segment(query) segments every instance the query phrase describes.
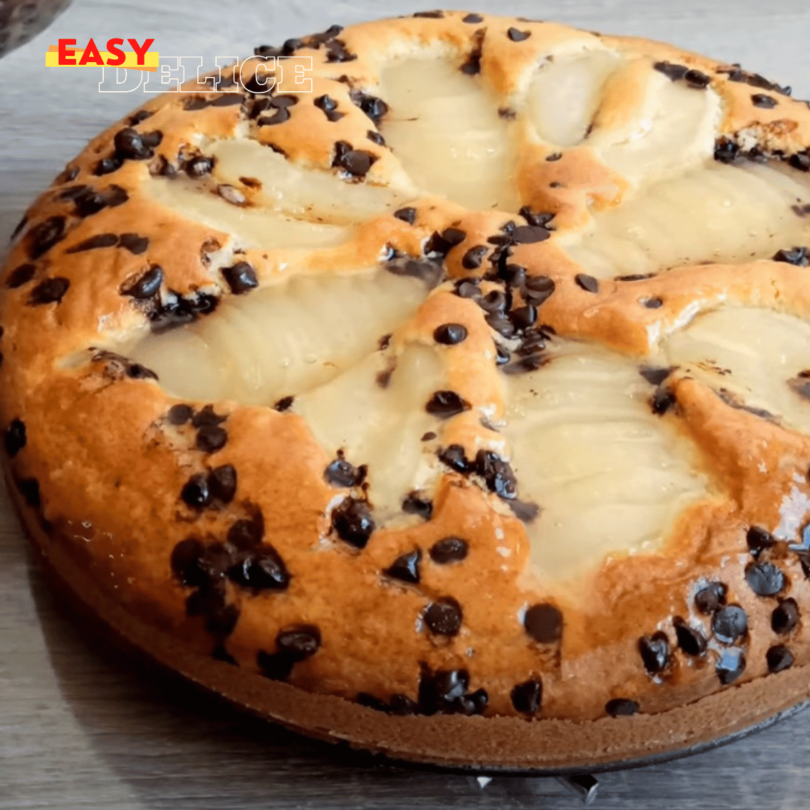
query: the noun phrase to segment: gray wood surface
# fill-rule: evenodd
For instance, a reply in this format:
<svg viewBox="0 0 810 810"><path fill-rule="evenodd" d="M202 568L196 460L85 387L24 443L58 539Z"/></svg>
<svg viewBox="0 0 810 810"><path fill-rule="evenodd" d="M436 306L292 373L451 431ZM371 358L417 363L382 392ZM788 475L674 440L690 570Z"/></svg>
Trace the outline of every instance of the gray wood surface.
<svg viewBox="0 0 810 810"><path fill-rule="evenodd" d="M553 780L497 779L484 789L463 776L397 772L342 764L319 746L236 713L213 700L159 678L89 638L44 583L27 549L4 493L0 489L0 810L47 808L116 810L305 808L502 807L573 808L579 803ZM201 55L212 67L214 55L247 54L255 45L373 17L430 8L431 3L222 0L76 0L54 27L0 62L0 238L4 243L28 202L97 131L143 101L140 95L99 95L97 70L47 69L42 53L60 37L155 37L157 50L168 55ZM559 19L588 28L665 39L756 70L781 83L793 84L797 96L810 97L810 7L805 0L706 2L699 0L559 0L555 3L478 0L477 9ZM731 746L676 763L602 776L597 808L807 808L810 791L810 712Z"/></svg>

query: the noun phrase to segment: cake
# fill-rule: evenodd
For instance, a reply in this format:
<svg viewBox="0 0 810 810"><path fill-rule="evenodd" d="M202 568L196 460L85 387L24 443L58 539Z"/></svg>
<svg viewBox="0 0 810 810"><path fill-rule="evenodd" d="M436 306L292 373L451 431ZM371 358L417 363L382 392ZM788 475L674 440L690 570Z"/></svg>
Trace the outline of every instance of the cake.
<svg viewBox="0 0 810 810"><path fill-rule="evenodd" d="M32 205L16 230L0 281L0 421L4 474L24 527L46 564L71 593L130 645L234 703L306 734L413 762L494 769L570 769L608 766L678 751L742 731L809 697L810 634L803 621L810 597L810 284L810 105L757 74L659 43L580 31L555 23L438 10L295 38L146 103L93 140Z"/></svg>

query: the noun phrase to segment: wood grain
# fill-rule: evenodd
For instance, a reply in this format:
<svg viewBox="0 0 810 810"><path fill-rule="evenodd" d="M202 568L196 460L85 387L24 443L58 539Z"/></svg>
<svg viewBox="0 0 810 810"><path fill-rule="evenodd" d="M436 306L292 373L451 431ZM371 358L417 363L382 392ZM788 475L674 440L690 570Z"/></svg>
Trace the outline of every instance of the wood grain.
<svg viewBox="0 0 810 810"><path fill-rule="evenodd" d="M0 810L41 807L80 810L313 808L473 808L518 807L573 808L579 803L553 780L496 779L484 789L467 777L354 766L337 760L328 749L241 715L210 698L156 676L91 639L46 586L28 551L4 493L0 490ZM343 23L430 8L433 3L313 1L286 4L248 0L146 0L110 3L103 0L74 0L74 5L47 32L0 62L0 241L6 239L28 203L97 131L143 101L134 95L102 95L97 91L98 70L45 69L43 52L59 38L155 37L158 51L172 55L201 55L210 66L215 56L248 54L253 46ZM810 97L810 50L806 45L810 14L806 0L785 0L779 3L630 0L560 0L552 6L535 2L479 0L478 9L529 16L549 16L587 28L663 39L743 65L782 83L793 83L796 96ZM689 808L805 808L810 788L810 712L731 746L675 763L602 776L598 808L684 807Z"/></svg>

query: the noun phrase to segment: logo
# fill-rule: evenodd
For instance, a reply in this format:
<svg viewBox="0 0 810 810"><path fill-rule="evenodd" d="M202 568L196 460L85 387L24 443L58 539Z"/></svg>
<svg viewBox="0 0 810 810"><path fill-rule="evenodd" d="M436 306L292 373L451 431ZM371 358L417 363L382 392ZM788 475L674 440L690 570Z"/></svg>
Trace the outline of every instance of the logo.
<svg viewBox="0 0 810 810"><path fill-rule="evenodd" d="M100 67L102 75L99 84L99 92L129 93L141 88L147 93L165 93L238 92L237 83L252 94L270 93L275 87L277 93L291 92L302 93L313 92L312 79L308 74L313 68L313 58L309 56L254 56L239 62L236 56L216 57L214 71L204 71L202 56L160 56L158 52L148 50L155 42L154 37L140 42L133 37L125 40L133 50L123 51L124 38L110 38L105 44L106 50L101 50L92 37L83 48L77 46L77 39L59 39L57 46L49 46L46 56L46 67ZM223 80L223 68L233 66L232 79Z"/></svg>
<svg viewBox="0 0 810 810"><path fill-rule="evenodd" d="M97 66L144 70L153 72L157 71L159 63L159 53L148 51L155 39L147 39L141 44L134 37L126 40L132 49L131 51L123 51L124 38L112 38L107 41L105 51L100 51L93 38L90 38L85 48L76 48L77 39L58 39L58 46L49 46L46 56L46 66Z"/></svg>

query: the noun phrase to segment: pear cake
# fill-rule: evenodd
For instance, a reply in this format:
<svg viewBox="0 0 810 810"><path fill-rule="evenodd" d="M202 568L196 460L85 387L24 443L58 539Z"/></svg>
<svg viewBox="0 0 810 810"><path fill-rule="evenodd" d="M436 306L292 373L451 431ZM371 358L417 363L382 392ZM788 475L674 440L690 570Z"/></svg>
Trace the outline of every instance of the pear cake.
<svg viewBox="0 0 810 810"><path fill-rule="evenodd" d="M542 21L438 10L295 38L147 102L92 141L36 201L16 230L0 282L0 450L9 491L36 549L67 590L132 646L193 681L262 716L311 735L413 762L494 769L568 769L614 765L698 747L765 721L810 697L810 480L810 105L757 74L655 42L589 33Z"/></svg>

